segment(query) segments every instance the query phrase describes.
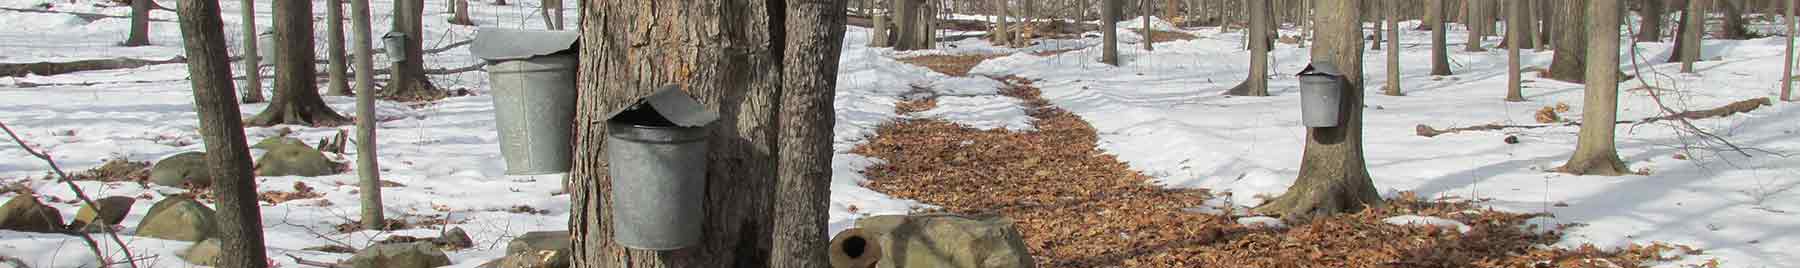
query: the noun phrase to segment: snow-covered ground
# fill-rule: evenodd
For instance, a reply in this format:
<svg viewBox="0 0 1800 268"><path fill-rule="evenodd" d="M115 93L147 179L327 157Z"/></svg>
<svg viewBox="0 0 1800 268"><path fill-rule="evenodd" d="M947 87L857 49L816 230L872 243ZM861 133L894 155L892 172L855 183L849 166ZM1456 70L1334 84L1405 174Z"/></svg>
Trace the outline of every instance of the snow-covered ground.
<svg viewBox="0 0 1800 268"><path fill-rule="evenodd" d="M1429 139L1412 134L1416 123L1442 127L1492 123L1533 123L1532 111L1562 102L1575 107L1563 117L1580 118L1581 85L1526 76L1526 102L1504 103L1505 51L1492 48L1487 52L1461 52L1461 29L1451 31L1454 76L1429 76L1427 34L1402 27L1402 81L1407 97L1375 94L1385 79L1381 50L1364 55L1369 85L1365 149L1376 185L1387 195L1409 190L1428 197L1482 198L1500 210L1556 213L1552 223L1580 223L1560 245L1619 246L1634 242L1667 241L1699 247L1728 267L1791 267L1800 265L1800 238L1780 234L1800 231L1800 200L1791 189L1800 184L1800 160L1760 152L1751 157L1679 148L1699 142L1664 125L1620 126L1619 152L1633 169L1648 169L1650 176L1592 177L1542 172L1563 162L1574 148L1575 127L1448 134ZM1166 186L1233 192L1217 203L1249 207L1284 190L1296 175L1302 140L1293 73L1305 64L1306 50L1280 43L1272 54L1271 97L1224 97L1217 94L1244 79L1248 63L1241 32L1221 33L1215 28L1189 29L1201 39L1156 44L1155 52L1142 51L1139 45L1120 45L1123 68L1097 64L1096 39L1047 41L1022 49L1001 48L974 39L942 44L940 50L905 52L865 47L869 30L850 26L840 68L830 224L834 233L864 215L903 213L927 204L895 199L859 186L861 169L881 161L848 153L884 123L899 118L893 107L920 86L941 95L937 108L907 116L947 119L982 128L1030 129L1029 120L1015 99L997 95L998 82L979 76L955 78L896 61L894 57L933 54L1007 54L977 66L973 74L1039 78L1045 99L1086 119L1100 131L1102 148ZM446 218L475 238L476 248L449 253L456 267L470 267L502 254L505 241L526 231L565 230L569 207L566 195L558 195L560 176L506 176L499 153L490 97L483 94L416 108L397 103L380 103L381 139L382 178L407 185L383 191L388 216L415 220ZM65 169L84 170L115 156L147 161L182 152L201 150L184 66L173 64L50 76L0 77L0 121L23 131L24 139L56 156ZM0 11L0 62L62 61L118 57L165 59L181 54L179 32L173 22L153 22L152 47L120 48L128 23L122 19L83 20L72 15ZM1699 63L1700 74L1679 74L1661 59L1670 47L1665 43L1640 44L1657 85L1682 89L1664 97L1676 109L1703 109L1751 97L1773 96L1780 74L1781 38L1706 42L1705 57L1723 59ZM257 180L262 191L289 190L296 181L308 184L326 196L262 207L271 256L289 254L315 260L336 260L349 255L300 250L341 241L358 247L391 235L436 236L436 229L338 234L332 227L357 217L354 174L318 177L264 177ZM1800 152L1800 110L1781 102L1753 113L1695 122L1743 146L1784 153ZM18 256L34 267L92 267L93 258L73 236L0 231L0 255ZM543 24L530 0L503 7L472 0L471 14L479 25L539 29ZM475 27L447 25L443 1L427 1L425 47L436 47L472 37ZM39 177L49 168L12 145L0 145L0 183ZM127 236L126 245L141 255L157 255L154 267L187 267L173 255L189 243ZM127 7L94 7L100 1L0 0L0 8L35 8L51 3L58 10L124 15ZM103 196L173 193L175 188L83 182L89 194ZM1644 90L1621 93L1621 120L1657 115ZM441 86L487 92L484 72L432 77ZM427 57L431 67L459 67L478 62L461 47ZM235 48L239 26L237 1L223 1L225 29ZM71 200L71 191L35 178L28 182L37 192ZM292 127L302 140L313 141L335 133L337 129ZM376 0L375 32L385 32L391 1ZM1548 66L1551 52L1527 52L1526 66ZM141 200L125 222L130 231L153 200ZM340 113L350 113L351 98L325 97ZM275 134L273 127L246 129L251 141ZM1393 222L1456 226L1453 222L1408 218ZM269 5L257 5L259 25L268 26ZM548 212L529 215L505 211L521 205ZM1051 56L1016 53L1065 49L1076 50ZM1121 30L1121 42L1136 43L1141 36ZM263 105L242 105L246 117L263 109ZM1246 218L1248 223L1279 225L1270 218ZM23 84L95 83L99 84L19 87ZM56 203L68 219L77 206ZM1505 135L1519 136L1519 145L1500 142ZM155 18L173 20L172 12L155 11ZM1142 22L1134 18L1119 25L1134 28Z"/></svg>

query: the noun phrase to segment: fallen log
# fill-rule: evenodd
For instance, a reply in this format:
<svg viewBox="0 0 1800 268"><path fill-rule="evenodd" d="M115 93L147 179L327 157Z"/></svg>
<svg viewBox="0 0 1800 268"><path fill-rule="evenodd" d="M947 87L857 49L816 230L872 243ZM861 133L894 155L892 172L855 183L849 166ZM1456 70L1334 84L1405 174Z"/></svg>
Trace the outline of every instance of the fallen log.
<svg viewBox="0 0 1800 268"><path fill-rule="evenodd" d="M0 10L21 12L44 13L73 15L87 22L91 22L105 18L113 18L130 19L132 16L124 15L116 15L93 13L69 11L42 10L38 9L25 9L0 7ZM168 22L172 22L174 21L163 19L156 19L152 18L151 21Z"/></svg>
<svg viewBox="0 0 1800 268"><path fill-rule="evenodd" d="M1750 112L1763 106L1771 105L1771 99L1763 97L1734 102L1715 108L1696 111L1686 111L1635 120L1618 121L1614 124L1644 124L1667 120L1691 120L1730 116L1734 114ZM1425 137L1434 137L1440 135L1468 131L1487 131L1509 129L1528 129L1564 126L1581 126L1578 121L1566 122L1568 123L1518 125L1496 124L1492 123L1488 124L1442 129L1436 129L1428 125L1420 124L1415 127L1416 134Z"/></svg>
<svg viewBox="0 0 1800 268"><path fill-rule="evenodd" d="M134 68L158 64L185 63L187 58L179 56L166 60L149 60L124 58L81 60L68 62L5 63L0 63L0 76L22 77L31 74L43 76L62 74L85 71Z"/></svg>

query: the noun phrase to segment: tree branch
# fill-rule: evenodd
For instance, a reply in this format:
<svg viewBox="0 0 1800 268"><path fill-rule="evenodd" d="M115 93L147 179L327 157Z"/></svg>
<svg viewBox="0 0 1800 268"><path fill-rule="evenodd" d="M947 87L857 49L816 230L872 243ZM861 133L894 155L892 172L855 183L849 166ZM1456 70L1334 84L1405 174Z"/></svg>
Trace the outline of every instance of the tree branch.
<svg viewBox="0 0 1800 268"><path fill-rule="evenodd" d="M26 152L48 163L52 170L69 189L74 192L77 198L89 207L99 208L91 198L80 188L70 178L48 154L37 151L29 146L11 129L0 121L0 130L4 130L6 134ZM126 259L125 263L134 268L138 267L130 250L110 226L103 226L102 230L117 244L121 247ZM103 266L109 266L113 263L100 248L97 242L85 233L76 232L97 256Z"/></svg>

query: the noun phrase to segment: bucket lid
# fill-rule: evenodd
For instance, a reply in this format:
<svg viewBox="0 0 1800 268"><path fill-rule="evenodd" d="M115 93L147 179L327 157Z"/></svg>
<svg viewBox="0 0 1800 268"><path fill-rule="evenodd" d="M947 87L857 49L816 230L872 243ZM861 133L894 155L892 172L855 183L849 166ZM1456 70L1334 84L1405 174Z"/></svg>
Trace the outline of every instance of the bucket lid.
<svg viewBox="0 0 1800 268"><path fill-rule="evenodd" d="M1305 67L1301 72L1296 75L1301 76L1311 76L1315 75L1334 76L1343 76L1342 72L1337 69L1330 61L1316 61Z"/></svg>
<svg viewBox="0 0 1800 268"><path fill-rule="evenodd" d="M536 30L513 29L493 27L483 27L479 29L469 49L472 54L482 59L491 61L523 59L538 56L554 54L574 49L581 35L578 31L568 31Z"/></svg>
<svg viewBox="0 0 1800 268"><path fill-rule="evenodd" d="M719 115L715 112L708 109L685 92L675 85L666 85L651 95L637 99L633 104L612 113L607 116L609 122L651 126L664 126L671 125L681 127L695 127L704 126L718 119Z"/></svg>

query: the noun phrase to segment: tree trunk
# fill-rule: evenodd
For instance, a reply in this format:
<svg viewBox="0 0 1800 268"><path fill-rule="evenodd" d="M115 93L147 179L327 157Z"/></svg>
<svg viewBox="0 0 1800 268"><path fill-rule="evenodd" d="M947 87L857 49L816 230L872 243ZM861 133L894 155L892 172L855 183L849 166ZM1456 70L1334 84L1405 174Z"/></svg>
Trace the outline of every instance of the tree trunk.
<svg viewBox="0 0 1800 268"><path fill-rule="evenodd" d="M1514 41L1508 42L1508 89L1505 99L1506 101L1517 102L1526 100L1522 95L1521 57L1520 52L1522 39L1531 39L1527 33L1529 20L1525 14L1528 6L1524 1L1508 1L1507 6L1508 11L1507 24L1508 39Z"/></svg>
<svg viewBox="0 0 1800 268"><path fill-rule="evenodd" d="M1662 22L1662 16L1665 12L1665 0L1648 0L1642 2L1640 14L1641 20L1639 30L1634 39L1638 42L1660 42L1661 38Z"/></svg>
<svg viewBox="0 0 1800 268"><path fill-rule="evenodd" d="M1483 17L1487 6L1484 2L1490 0L1468 0L1466 5L1468 9L1466 21L1466 27L1468 30L1464 52L1478 52L1487 51L1482 46L1483 41L1485 34L1481 31L1485 30L1484 25L1492 25L1492 19Z"/></svg>
<svg viewBox="0 0 1800 268"><path fill-rule="evenodd" d="M1787 30L1787 39L1784 58L1784 74L1782 79L1780 99L1784 101L1793 101L1792 94L1792 85L1793 76L1792 72L1794 63L1794 47L1793 42L1797 33L1795 20L1796 16L1796 9L1794 1L1788 1L1784 0L1783 3L1786 7L1786 15L1782 21Z"/></svg>
<svg viewBox="0 0 1800 268"><path fill-rule="evenodd" d="M149 17L151 10L151 0L131 0L131 4L132 12L130 24L130 31L127 40L122 43L123 46L140 46L149 45L148 35L149 25Z"/></svg>
<svg viewBox="0 0 1800 268"><path fill-rule="evenodd" d="M1020 21L1023 23L1029 23L1033 22L1036 17L1035 0L1020 0L1022 7L1022 17Z"/></svg>
<svg viewBox="0 0 1800 268"><path fill-rule="evenodd" d="M346 76L347 70L344 43L342 5L344 0L327 0L327 38L328 66L327 70L329 75L327 95L336 96L347 96L351 94Z"/></svg>
<svg viewBox="0 0 1800 268"><path fill-rule="evenodd" d="M1388 47L1386 63L1387 67L1386 73L1387 77L1386 95L1393 96L1403 96L1400 74L1399 50L1399 20L1400 14L1397 8L1398 4L1390 1L1382 1L1382 8L1386 10L1385 15L1388 26L1386 30Z"/></svg>
<svg viewBox="0 0 1800 268"><path fill-rule="evenodd" d="M1630 172L1615 151L1614 136L1618 96L1618 64L1619 32L1613 29L1618 29L1620 21L1619 0L1588 0L1587 13L1589 34L1593 39L1588 41L1587 58L1587 80L1583 105L1582 126L1579 131L1577 148L1567 163L1555 170L1578 175L1619 176Z"/></svg>
<svg viewBox="0 0 1800 268"><path fill-rule="evenodd" d="M392 29L406 34L406 43L404 48L406 61L395 63L390 67L394 70L390 76L391 81L384 93L386 98L411 101L416 100L433 100L442 98L446 95L435 87L423 73L422 48L423 31L421 27L423 7L423 0L394 0Z"/></svg>
<svg viewBox="0 0 1800 268"><path fill-rule="evenodd" d="M1100 62L1110 65L1119 66L1117 28L1117 21L1119 20L1121 5L1123 0L1102 0L1102 25L1101 30L1103 33L1103 54Z"/></svg>
<svg viewBox="0 0 1800 268"><path fill-rule="evenodd" d="M889 16L885 14L872 15L872 28L870 42L867 47L891 47L891 43L890 38L892 29L888 20Z"/></svg>
<svg viewBox="0 0 1800 268"><path fill-rule="evenodd" d="M889 0L893 2L894 8L890 13L894 15L894 20L898 34L897 40L893 40L895 43L894 47L896 51L904 51L918 49L922 49L918 45L922 37L920 35L923 31L919 29L922 24L918 22L921 16L919 16L920 10L919 0Z"/></svg>
<svg viewBox="0 0 1800 268"><path fill-rule="evenodd" d="M544 15L544 19L546 23L546 27L551 30L561 30L565 29L565 26L562 13L563 9L563 2L560 0L541 0L541 10Z"/></svg>
<svg viewBox="0 0 1800 268"><path fill-rule="evenodd" d="M245 120L245 124L253 126L270 126L278 124L292 124L314 126L340 126L350 121L338 114L325 104L317 90L313 32L312 8L310 1L275 1L273 10L276 41L275 54L276 69L275 80L275 98L265 110L250 119Z"/></svg>
<svg viewBox="0 0 1800 268"><path fill-rule="evenodd" d="M776 173L777 104L781 82L778 72L783 49L781 14L774 14L764 1L730 0L722 1L594 1L584 7L577 109L571 179L572 267L763 267L769 264L773 232L771 215ZM680 86L721 117L709 127L704 221L701 241L692 247L669 251L629 250L613 242L611 189L604 149L607 135L603 122L610 112L631 105L633 100L670 84Z"/></svg>
<svg viewBox="0 0 1800 268"><path fill-rule="evenodd" d="M993 44L1001 46L1011 46L1013 43L1011 39L1013 35L1008 21L1009 17L1008 0L995 0L997 7L995 11L996 17L995 30L993 34Z"/></svg>
<svg viewBox="0 0 1800 268"><path fill-rule="evenodd" d="M178 6L178 21L184 38L183 42L184 50L190 61L187 65L206 156L207 168L214 180L212 187L216 210L217 238L221 244L216 266L255 268L268 266L255 183L250 156L234 95L227 49L217 0L182 0Z"/></svg>
<svg viewBox="0 0 1800 268"><path fill-rule="evenodd" d="M780 105L781 109L779 162L775 201L783 205L775 206L773 267L814 268L827 268L829 193L832 169L834 112L833 107L839 60L844 29L843 1L823 0L790 0L786 13L786 37L789 41L784 52Z"/></svg>
<svg viewBox="0 0 1800 268"><path fill-rule="evenodd" d="M1355 1L1318 1L1315 17L1319 29L1311 54L1315 62L1330 62L1345 74L1342 99L1338 108L1341 117L1339 126L1326 128L1308 128L1298 179L1283 194L1256 208L1257 213L1276 214L1288 219L1305 219L1321 214L1325 215L1355 211L1378 204L1381 200L1367 171L1362 149L1363 71L1360 20L1361 8Z"/></svg>
<svg viewBox="0 0 1800 268"><path fill-rule="evenodd" d="M1371 40L1370 50L1382 51L1382 43L1384 43L1384 25L1386 22L1384 14L1384 9L1379 6L1384 5L1386 1L1377 0L1375 1L1361 1L1364 5L1365 10L1370 10L1372 14L1368 19L1375 29L1370 34ZM1373 7L1368 5L1378 5Z"/></svg>
<svg viewBox="0 0 1800 268"><path fill-rule="evenodd" d="M458 25L474 25L468 13L468 0L451 0L450 5L453 13L452 18L449 19L448 23Z"/></svg>
<svg viewBox="0 0 1800 268"><path fill-rule="evenodd" d="M242 103L248 104L265 102L266 100L262 91L260 70L261 68L258 50L258 35L255 24L254 0L242 0L241 4L242 38L242 53L245 82L240 90L244 92Z"/></svg>
<svg viewBox="0 0 1800 268"><path fill-rule="evenodd" d="M916 22L920 25L915 29L919 31L917 40L918 44L914 48L923 49L931 49L935 48L935 38L936 30L934 22L936 21L938 13L938 4L933 0L918 0L922 2L920 3Z"/></svg>
<svg viewBox="0 0 1800 268"><path fill-rule="evenodd" d="M1302 48L1306 48L1313 30L1312 16L1311 16L1313 0L1301 0L1299 11L1301 14L1298 19L1300 24L1299 35L1297 43L1297 47Z"/></svg>
<svg viewBox="0 0 1800 268"><path fill-rule="evenodd" d="M1536 13L1532 11L1537 4L1537 0L1522 0L1525 9L1519 13L1520 19L1523 23L1520 27L1522 28L1521 34L1518 36L1520 40L1525 40L1527 41L1522 48L1537 49L1541 46L1540 41L1535 37L1537 28L1535 25L1538 21Z"/></svg>
<svg viewBox="0 0 1800 268"><path fill-rule="evenodd" d="M1671 52L1669 61L1681 61L1681 73L1694 73L1693 63L1699 60L1701 45L1704 35L1708 2L1704 0L1689 0L1688 4L1683 13L1683 17L1675 45Z"/></svg>
<svg viewBox="0 0 1800 268"><path fill-rule="evenodd" d="M1227 91L1226 95L1241 96L1268 96L1267 83L1269 36L1268 22L1269 18L1266 1L1250 1L1248 4L1251 10L1250 15L1250 40L1252 49L1249 74L1245 81Z"/></svg>
<svg viewBox="0 0 1800 268"><path fill-rule="evenodd" d="M1441 15L1432 17L1427 23L1431 25L1432 31L1431 55L1432 75L1453 75L1448 62L1446 25L1445 20L1447 16L1444 16L1447 6L1445 2L1450 0L1428 0L1431 1L1429 9Z"/></svg>
<svg viewBox="0 0 1800 268"><path fill-rule="evenodd" d="M1720 0L1720 3L1724 10L1725 15L1722 32L1724 39L1737 40L1742 40L1752 38L1751 34L1745 27L1746 24L1743 12L1744 6L1743 0Z"/></svg>
<svg viewBox="0 0 1800 268"><path fill-rule="evenodd" d="M357 100L356 109L357 141L357 172L359 179L359 190L361 201L361 219L362 227L369 230L382 230L385 223L381 195L379 166L377 160L375 113L373 107L376 94L373 84L374 56L372 45L373 37L371 28L369 0L351 0L352 25L354 34L355 64L357 70L371 70L355 72Z"/></svg>
<svg viewBox="0 0 1800 268"><path fill-rule="evenodd" d="M1554 12L1552 8L1559 8L1562 6L1555 4L1557 2L1553 0L1531 0L1536 1L1534 13L1540 14L1537 34L1540 46L1537 47L1536 51L1545 51L1556 46L1554 37L1555 33L1554 27L1560 25L1558 20L1553 18L1563 13Z"/></svg>
<svg viewBox="0 0 1800 268"><path fill-rule="evenodd" d="M1556 17L1563 18L1555 20L1557 24L1554 45L1555 50L1550 69L1549 78L1573 83L1580 83L1585 80L1586 56L1589 41L1585 23L1582 19L1574 19L1588 16L1582 13L1586 8L1588 0L1557 0L1549 2L1555 3Z"/></svg>
<svg viewBox="0 0 1800 268"><path fill-rule="evenodd" d="M1179 10L1179 2L1176 0L1166 0L1163 7L1164 17L1165 20L1172 22L1177 18L1177 14Z"/></svg>
<svg viewBox="0 0 1800 268"><path fill-rule="evenodd" d="M1151 27L1151 18L1150 14L1153 14L1149 0L1146 0L1140 3L1142 15L1141 17L1142 21L1141 29L1143 36L1142 45L1145 52L1154 51L1153 40L1154 33Z"/></svg>

